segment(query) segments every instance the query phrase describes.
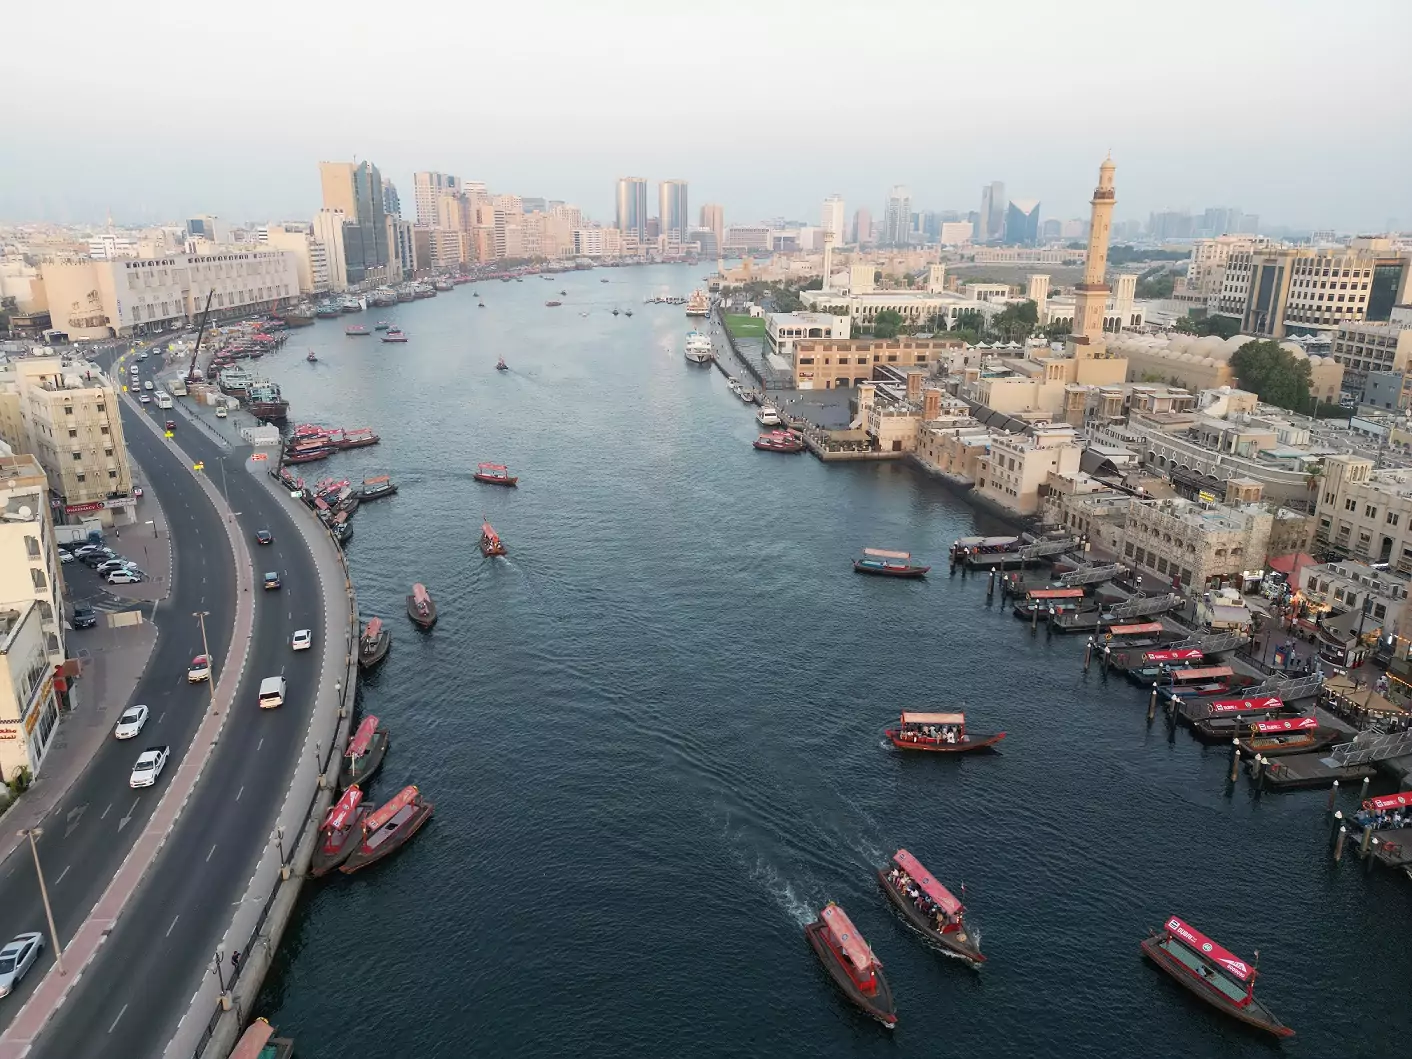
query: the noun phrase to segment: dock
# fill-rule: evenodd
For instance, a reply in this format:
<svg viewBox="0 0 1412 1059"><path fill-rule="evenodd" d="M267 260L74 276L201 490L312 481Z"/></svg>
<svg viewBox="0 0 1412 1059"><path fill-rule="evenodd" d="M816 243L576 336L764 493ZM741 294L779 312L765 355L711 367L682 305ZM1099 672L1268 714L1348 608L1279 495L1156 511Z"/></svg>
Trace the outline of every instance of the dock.
<svg viewBox="0 0 1412 1059"><path fill-rule="evenodd" d="M1396 868L1412 865L1412 826L1374 831L1368 855L1378 862L1386 866Z"/></svg>
<svg viewBox="0 0 1412 1059"><path fill-rule="evenodd" d="M1377 771L1368 765L1340 765L1320 751L1286 756L1261 762L1258 758L1247 765L1252 780L1259 788L1276 791L1330 788L1336 779L1342 788L1375 775Z"/></svg>

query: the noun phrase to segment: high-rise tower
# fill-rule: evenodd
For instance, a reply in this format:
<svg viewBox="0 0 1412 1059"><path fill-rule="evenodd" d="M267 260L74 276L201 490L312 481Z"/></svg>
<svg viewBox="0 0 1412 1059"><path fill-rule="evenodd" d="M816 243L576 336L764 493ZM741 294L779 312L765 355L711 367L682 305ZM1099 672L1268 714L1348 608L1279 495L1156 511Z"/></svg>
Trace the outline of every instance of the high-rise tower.
<svg viewBox="0 0 1412 1059"><path fill-rule="evenodd" d="M647 182L645 178L627 177L618 179L616 201L616 226L619 231L634 238L640 243L645 242L647 235Z"/></svg>
<svg viewBox="0 0 1412 1059"><path fill-rule="evenodd" d="M685 180L667 180L659 182L659 216L660 230L668 247L674 250L680 249L687 241L687 233L689 229L688 208L688 186Z"/></svg>
<svg viewBox="0 0 1412 1059"><path fill-rule="evenodd" d="M1104 344L1104 321L1110 290L1105 281L1106 264L1113 208L1116 200L1114 185L1114 164L1109 156L1101 165L1098 185L1091 200L1091 225L1083 280L1076 288L1076 305L1070 346L1077 358L1086 359L1101 355Z"/></svg>

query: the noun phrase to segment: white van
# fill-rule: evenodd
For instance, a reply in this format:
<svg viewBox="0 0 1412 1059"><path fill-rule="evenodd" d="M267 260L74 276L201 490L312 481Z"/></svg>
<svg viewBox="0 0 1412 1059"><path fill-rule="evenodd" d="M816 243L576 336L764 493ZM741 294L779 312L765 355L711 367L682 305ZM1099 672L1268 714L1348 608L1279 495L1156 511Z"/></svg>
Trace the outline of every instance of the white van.
<svg viewBox="0 0 1412 1059"><path fill-rule="evenodd" d="M158 407L162 409L169 409L173 408L173 402L171 397L164 392L156 392L156 402Z"/></svg>
<svg viewBox="0 0 1412 1059"><path fill-rule="evenodd" d="M283 676L266 677L261 681L259 692L259 706L263 709L275 708L283 704L286 691L286 682Z"/></svg>

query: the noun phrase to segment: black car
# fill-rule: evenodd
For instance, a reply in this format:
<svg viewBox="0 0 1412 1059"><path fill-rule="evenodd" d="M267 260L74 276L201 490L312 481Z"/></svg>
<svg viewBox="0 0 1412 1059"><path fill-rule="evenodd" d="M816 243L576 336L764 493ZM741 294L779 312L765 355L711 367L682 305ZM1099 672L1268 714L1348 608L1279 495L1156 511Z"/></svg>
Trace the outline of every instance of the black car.
<svg viewBox="0 0 1412 1059"><path fill-rule="evenodd" d="M256 532L256 541L261 545L270 545L273 541L273 535L268 529L261 529Z"/></svg>
<svg viewBox="0 0 1412 1059"><path fill-rule="evenodd" d="M73 609L71 623L75 629L90 628L96 626L98 619L97 614L92 607L85 605L76 605Z"/></svg>
<svg viewBox="0 0 1412 1059"><path fill-rule="evenodd" d="M114 550L104 548L80 557L80 561L91 568L95 568L112 559L121 558Z"/></svg>

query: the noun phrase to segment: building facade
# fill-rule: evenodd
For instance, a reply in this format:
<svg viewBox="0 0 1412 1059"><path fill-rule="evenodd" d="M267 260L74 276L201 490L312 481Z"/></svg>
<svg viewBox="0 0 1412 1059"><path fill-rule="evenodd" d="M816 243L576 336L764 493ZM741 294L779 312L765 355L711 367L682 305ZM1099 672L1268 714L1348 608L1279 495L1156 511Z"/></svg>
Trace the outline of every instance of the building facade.
<svg viewBox="0 0 1412 1059"><path fill-rule="evenodd" d="M1404 575L1412 575L1412 469L1375 470L1372 459L1341 453L1324 459L1322 476L1316 480L1319 496L1316 512L1315 540L1339 553L1366 562L1385 562Z"/></svg>
<svg viewBox="0 0 1412 1059"><path fill-rule="evenodd" d="M898 185L892 187L887 200L884 214L883 243L890 246L905 246L910 242L911 232L911 198L910 191L906 186Z"/></svg>
<svg viewBox="0 0 1412 1059"><path fill-rule="evenodd" d="M63 613L64 579L56 548L47 478L36 457L30 454L0 457L0 574L0 608L19 608L31 601L35 604L45 651L51 663L56 665L64 660Z"/></svg>
<svg viewBox="0 0 1412 1059"><path fill-rule="evenodd" d="M678 253L687 240L689 226L688 185L685 180L666 180L659 183L659 215L661 236L666 249Z"/></svg>
<svg viewBox="0 0 1412 1059"><path fill-rule="evenodd" d="M1039 242L1040 204L1038 200L1030 199L1010 200L1007 206L1005 218L1004 235L1005 242L1022 246L1034 246Z"/></svg>
<svg viewBox="0 0 1412 1059"><path fill-rule="evenodd" d="M639 245L647 241L648 208L647 203L647 182L645 178L633 177L627 177L618 179L616 193L616 227L623 235L632 237Z"/></svg>
<svg viewBox="0 0 1412 1059"><path fill-rule="evenodd" d="M850 317L811 312L766 313L766 342L770 352L786 360L793 360L795 341L802 339L846 339L850 337Z"/></svg>
<svg viewBox="0 0 1412 1059"><path fill-rule="evenodd" d="M42 629L38 604L27 600L16 604L0 605L0 771L7 782L12 782L23 768L32 776L38 775L57 726L59 714L55 669L45 648L45 635Z"/></svg>
<svg viewBox="0 0 1412 1059"><path fill-rule="evenodd" d="M1072 475L1078 472L1083 450L1073 427L1066 424L1044 424L1035 426L1023 434L997 434L992 437L989 455L981 460L976 490L979 495L1004 508L1023 516L1035 515L1040 509L1040 490L1051 474Z"/></svg>
<svg viewBox="0 0 1412 1059"><path fill-rule="evenodd" d="M1385 270L1401 273L1390 277L1389 301L1407 296L1408 262L1385 249L1358 246L1329 248L1267 246L1229 254L1217 311L1241 318L1243 333L1281 339L1291 333L1327 333L1369 317L1377 289L1374 277ZM1387 312L1374 312L1373 316L1387 319Z"/></svg>
<svg viewBox="0 0 1412 1059"><path fill-rule="evenodd" d="M710 229L715 238L715 243L718 248L723 246L725 233L723 208L720 204L708 203L701 207L698 227Z"/></svg>
<svg viewBox="0 0 1412 1059"><path fill-rule="evenodd" d="M1345 389L1354 393L1360 392L1370 373L1405 372L1412 361L1412 328L1401 322L1377 323L1357 322L1343 324L1334 331L1330 348L1330 356L1344 368L1343 384Z"/></svg>
<svg viewBox="0 0 1412 1059"><path fill-rule="evenodd" d="M836 245L842 245L847 241L845 205L841 196L835 194L823 200L820 226L824 232L832 233Z"/></svg>
<svg viewBox="0 0 1412 1059"><path fill-rule="evenodd" d="M959 341L947 339L901 337L892 339L855 338L851 339L793 338L793 365L796 389L831 389L858 385L872 380L874 366L889 365L901 370L909 368L926 368L964 346Z"/></svg>

